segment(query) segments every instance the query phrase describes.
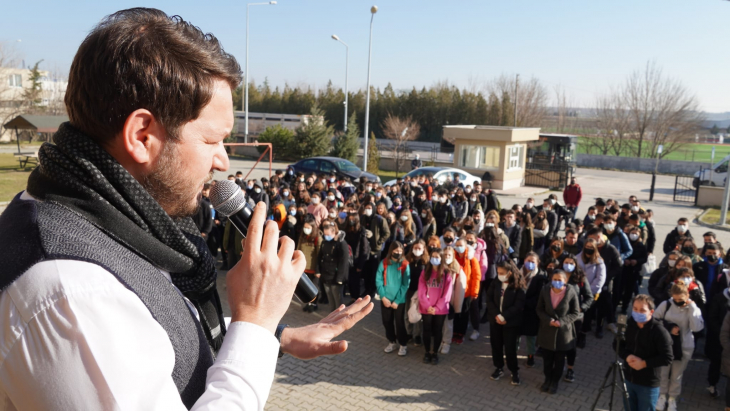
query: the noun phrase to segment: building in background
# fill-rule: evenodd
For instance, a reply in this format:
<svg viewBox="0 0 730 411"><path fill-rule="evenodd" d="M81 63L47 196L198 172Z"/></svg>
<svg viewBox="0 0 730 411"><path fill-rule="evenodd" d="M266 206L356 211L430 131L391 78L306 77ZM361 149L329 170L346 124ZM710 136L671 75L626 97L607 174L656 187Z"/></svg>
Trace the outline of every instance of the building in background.
<svg viewBox="0 0 730 411"><path fill-rule="evenodd" d="M262 133L267 127L273 126L278 124L287 129L294 130L301 125L306 125L312 120L313 116L309 115L282 114L276 113L261 113L249 112L249 142L256 142L258 135ZM245 111L234 111L235 123L233 134L237 137L238 142L243 142L245 134ZM324 118L320 116L318 121L323 122Z"/></svg>

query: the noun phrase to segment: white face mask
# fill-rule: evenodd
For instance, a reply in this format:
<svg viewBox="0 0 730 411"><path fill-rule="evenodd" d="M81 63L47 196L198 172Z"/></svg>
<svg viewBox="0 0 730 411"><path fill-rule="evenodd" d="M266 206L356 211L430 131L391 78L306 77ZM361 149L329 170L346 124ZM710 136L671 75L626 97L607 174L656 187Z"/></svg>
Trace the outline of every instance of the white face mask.
<svg viewBox="0 0 730 411"><path fill-rule="evenodd" d="M284 191L283 193L282 191L282 196L285 197L289 197L289 193L288 191Z"/></svg>
<svg viewBox="0 0 730 411"><path fill-rule="evenodd" d="M338 215L335 213L330 213L329 216L329 217L333 219Z"/></svg>
<svg viewBox="0 0 730 411"><path fill-rule="evenodd" d="M636 213L637 212L641 209L640 208L639 206L633 206L631 209L632 211Z"/></svg>
<svg viewBox="0 0 730 411"><path fill-rule="evenodd" d="M488 222L484 224L485 228L494 227L494 223L493 223Z"/></svg>
<svg viewBox="0 0 730 411"><path fill-rule="evenodd" d="M528 209L533 209L531 208L535 205L532 203L526 203L525 208Z"/></svg>
<svg viewBox="0 0 730 411"><path fill-rule="evenodd" d="M364 215L369 216L373 215L372 214L372 209L368 208L367 207L364 211Z"/></svg>
<svg viewBox="0 0 730 411"><path fill-rule="evenodd" d="M311 200L312 204L319 204L320 200L319 197L312 197Z"/></svg>
<svg viewBox="0 0 730 411"><path fill-rule="evenodd" d="M604 224L604 228L608 231L613 231L615 227L615 225L613 224Z"/></svg>
<svg viewBox="0 0 730 411"><path fill-rule="evenodd" d="M256 188L254 189L255 193L261 193L261 189L260 188Z"/></svg>
<svg viewBox="0 0 730 411"><path fill-rule="evenodd" d="M423 249L415 249L415 247L412 251L415 257L421 257L423 255L424 251Z"/></svg>
<svg viewBox="0 0 730 411"><path fill-rule="evenodd" d="M679 233L683 233L687 231L688 230L688 226L683 224L677 226L677 230Z"/></svg>
<svg viewBox="0 0 730 411"><path fill-rule="evenodd" d="M498 278L500 282L504 283L508 281L509 277L509 275L498 275Z"/></svg>
<svg viewBox="0 0 730 411"><path fill-rule="evenodd" d="M447 202L447 198L445 197L441 197L439 200L442 204Z"/></svg>
<svg viewBox="0 0 730 411"><path fill-rule="evenodd" d="M472 192L473 191L469 188L468 188L464 190L466 191L465 192L468 194Z"/></svg>
<svg viewBox="0 0 730 411"><path fill-rule="evenodd" d="M477 197L471 197L471 201L474 202L478 201L477 200Z"/></svg>
<svg viewBox="0 0 730 411"><path fill-rule="evenodd" d="M556 202L556 200L554 199L550 199L550 205L554 205Z"/></svg>
<svg viewBox="0 0 730 411"><path fill-rule="evenodd" d="M453 262L453 257L449 256L446 256L445 258L445 262L448 266L449 265Z"/></svg>
<svg viewBox="0 0 730 411"><path fill-rule="evenodd" d="M406 220L407 222L408 218L407 216L404 216L400 217L401 221L405 222Z"/></svg>
<svg viewBox="0 0 730 411"><path fill-rule="evenodd" d="M334 201L335 200L335 196L334 195L330 195L326 198L330 201Z"/></svg>
<svg viewBox="0 0 730 411"><path fill-rule="evenodd" d="M668 260L668 263L669 267L674 267L676 264L677 260L670 260L672 259Z"/></svg>
<svg viewBox="0 0 730 411"><path fill-rule="evenodd" d="M304 227L303 229L303 233L306 235L310 235L312 231L312 228L308 228Z"/></svg>
<svg viewBox="0 0 730 411"><path fill-rule="evenodd" d="M632 233L629 237L631 241L634 241L638 240L639 236L638 234Z"/></svg>

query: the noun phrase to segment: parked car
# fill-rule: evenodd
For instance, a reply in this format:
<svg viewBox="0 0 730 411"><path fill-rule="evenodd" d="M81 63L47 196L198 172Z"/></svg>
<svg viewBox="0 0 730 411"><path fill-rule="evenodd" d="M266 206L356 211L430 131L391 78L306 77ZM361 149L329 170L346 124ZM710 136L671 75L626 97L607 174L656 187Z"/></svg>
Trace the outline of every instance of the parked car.
<svg viewBox="0 0 730 411"><path fill-rule="evenodd" d="M459 175L460 181L465 185L473 185L478 182L479 184L483 180L479 177L476 177L462 170L456 168L440 167L424 167L411 171L403 176L416 177L423 175L432 175L434 179L442 183L450 176L453 181L455 175ZM395 184L396 180L391 180L382 185L389 186Z"/></svg>
<svg viewBox="0 0 730 411"><path fill-rule="evenodd" d="M709 168L701 170L694 174L693 186L696 188L700 185L720 186L724 186L728 171L728 166L730 159L730 154Z"/></svg>
<svg viewBox="0 0 730 411"><path fill-rule="evenodd" d="M345 159L334 157L313 157L298 161L297 163L291 165L295 172L322 174L329 174L334 172L337 178L346 177L353 181L365 177L370 181L382 182L377 175L363 171L353 163Z"/></svg>

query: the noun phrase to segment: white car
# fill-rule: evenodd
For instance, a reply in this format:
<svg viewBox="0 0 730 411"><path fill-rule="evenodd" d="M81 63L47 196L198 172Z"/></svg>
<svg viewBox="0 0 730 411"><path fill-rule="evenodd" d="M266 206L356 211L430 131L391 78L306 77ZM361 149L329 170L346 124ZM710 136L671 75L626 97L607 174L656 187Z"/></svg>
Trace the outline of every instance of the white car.
<svg viewBox="0 0 730 411"><path fill-rule="evenodd" d="M700 172L695 172L694 177L693 185L696 189L700 185L720 186L721 187L725 185L725 180L727 176L730 159L730 154L709 168L705 169Z"/></svg>
<svg viewBox="0 0 730 411"><path fill-rule="evenodd" d="M440 167L423 167L407 173L402 177L417 177L423 175L432 175L435 179L441 183L445 182L449 175L453 181L455 175L459 175L460 182L464 184L464 186L469 185L473 187L475 183L481 183L482 181L480 177L476 177L462 170L456 168ZM396 178L383 184L383 186L388 187L396 183Z"/></svg>

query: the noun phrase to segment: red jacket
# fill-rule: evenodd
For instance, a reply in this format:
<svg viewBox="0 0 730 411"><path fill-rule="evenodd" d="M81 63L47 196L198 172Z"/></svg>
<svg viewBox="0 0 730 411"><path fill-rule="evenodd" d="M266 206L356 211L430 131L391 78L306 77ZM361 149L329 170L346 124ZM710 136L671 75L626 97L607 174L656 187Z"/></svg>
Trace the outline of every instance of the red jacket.
<svg viewBox="0 0 730 411"><path fill-rule="evenodd" d="M577 207L582 199L582 191L579 185L575 184L576 185L570 185L566 187L563 193L563 199L566 205L570 207Z"/></svg>

